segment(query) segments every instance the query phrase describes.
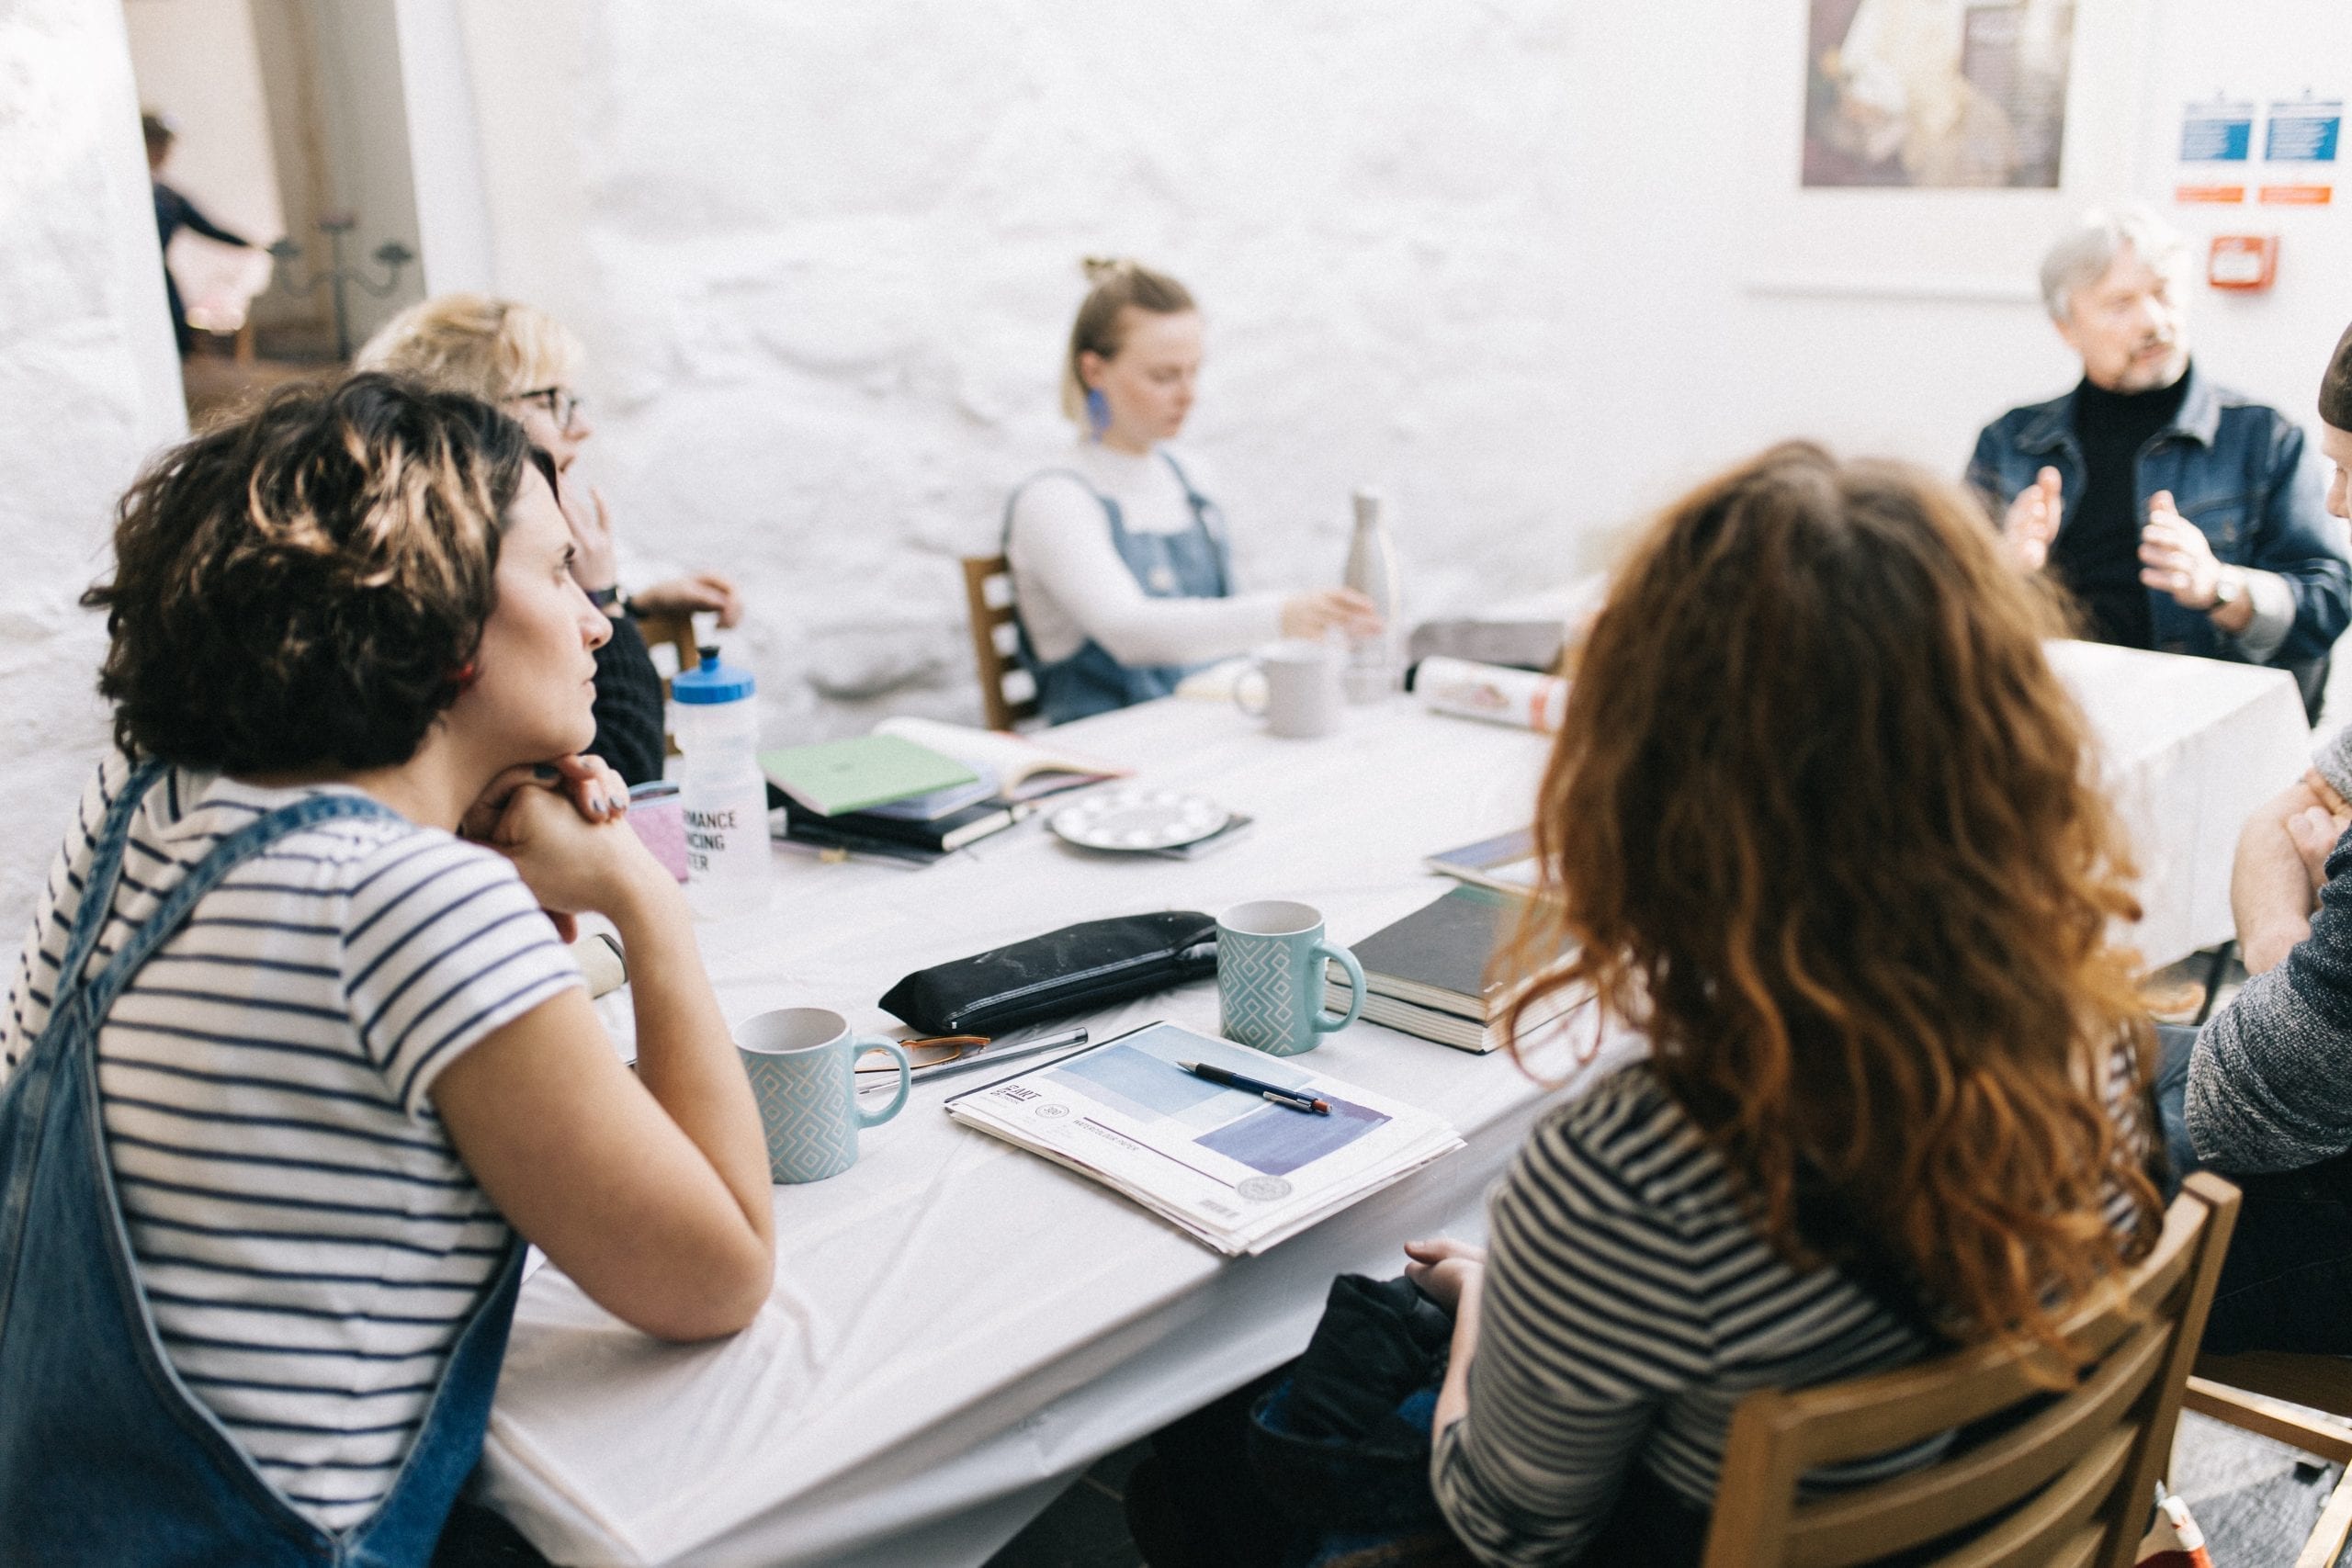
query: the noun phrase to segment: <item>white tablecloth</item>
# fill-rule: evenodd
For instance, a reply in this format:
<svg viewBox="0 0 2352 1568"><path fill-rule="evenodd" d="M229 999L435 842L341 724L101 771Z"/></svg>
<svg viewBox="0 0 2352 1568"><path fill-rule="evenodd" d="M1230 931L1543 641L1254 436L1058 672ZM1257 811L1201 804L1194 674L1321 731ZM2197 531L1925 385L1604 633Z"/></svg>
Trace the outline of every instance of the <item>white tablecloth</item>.
<svg viewBox="0 0 2352 1568"><path fill-rule="evenodd" d="M979 1563L1091 1461L1298 1352L1338 1272L1394 1273L1402 1239L1442 1230L1477 1235L1483 1198L1544 1101L1507 1056L1476 1057L1362 1023L1320 1048L1331 1073L1438 1111L1465 1136L1467 1148L1260 1258L1226 1261L1082 1179L948 1121L938 1102L971 1077L918 1089L898 1120L864 1135L860 1163L831 1181L775 1190L779 1276L770 1304L741 1337L705 1348L663 1347L621 1325L549 1269L525 1287L484 1454L492 1500L560 1563ZM902 973L1084 919L1280 896L1317 903L1338 941L1357 941L1440 892L1421 855L1524 823L1547 743L1526 732L1426 715L1404 701L1352 712L1341 733L1316 741L1272 741L1227 706L1165 701L1063 730L1070 746L1136 766L1150 782L1202 790L1260 820L1248 838L1199 863L1086 856L1030 823L929 870L816 863L778 849L776 897L768 914L701 928L703 950L729 1020L790 1002L830 1005L876 1029L893 1022L870 1004ZM2069 644L2052 655L2093 716L2151 870L2143 944L2156 963L2226 935L2229 848L2246 808L2297 776L2308 747L2291 682L2272 671ZM1160 1015L1214 1032L1215 989L1205 983L1094 1018L1098 1035Z"/></svg>
<svg viewBox="0 0 2352 1568"><path fill-rule="evenodd" d="M2068 640L2048 645L2052 662L2081 704L2098 735L2109 792L2126 818L2140 863L2143 919L2130 936L2148 967L2158 967L2233 936L2228 884L2237 834L2253 809L2293 783L2309 765L2312 741L2294 680L2283 671Z"/></svg>

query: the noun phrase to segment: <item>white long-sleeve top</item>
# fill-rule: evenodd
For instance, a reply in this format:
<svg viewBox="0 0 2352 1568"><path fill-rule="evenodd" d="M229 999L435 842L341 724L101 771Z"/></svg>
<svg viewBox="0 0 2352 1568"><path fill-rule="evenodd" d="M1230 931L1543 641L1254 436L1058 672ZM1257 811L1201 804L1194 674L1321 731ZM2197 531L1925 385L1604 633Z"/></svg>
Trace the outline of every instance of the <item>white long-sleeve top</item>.
<svg viewBox="0 0 2352 1568"><path fill-rule="evenodd" d="M1139 457L1082 440L1053 466L1083 476L1084 485L1066 473L1046 473L1023 488L1012 508L1007 548L1019 610L1037 656L1047 662L1071 657L1091 637L1121 664L1135 667L1193 664L1232 656L1279 635L1283 595L1277 592L1239 593L1225 598L1155 598L1147 594L1115 548L1099 495L1117 502L1125 527L1138 534L1181 535L1196 525L1184 486L1159 451ZM1181 459L1197 487L1203 482L1192 458Z"/></svg>

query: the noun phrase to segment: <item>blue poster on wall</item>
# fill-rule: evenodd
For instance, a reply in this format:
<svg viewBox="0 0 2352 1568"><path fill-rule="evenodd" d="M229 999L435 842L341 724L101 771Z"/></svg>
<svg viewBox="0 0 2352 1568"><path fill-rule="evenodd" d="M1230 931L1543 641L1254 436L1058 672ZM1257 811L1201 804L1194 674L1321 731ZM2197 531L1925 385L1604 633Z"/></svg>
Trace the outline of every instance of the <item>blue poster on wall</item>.
<svg viewBox="0 0 2352 1568"><path fill-rule="evenodd" d="M2183 113L2180 160L2185 163L2248 161L2251 152L2254 104L2215 100L2187 105Z"/></svg>
<svg viewBox="0 0 2352 1568"><path fill-rule="evenodd" d="M2265 159L2270 162L2324 163L2336 161L2343 111L2342 101L2315 101L2307 98L2292 102L2274 102L2269 106L2266 139Z"/></svg>

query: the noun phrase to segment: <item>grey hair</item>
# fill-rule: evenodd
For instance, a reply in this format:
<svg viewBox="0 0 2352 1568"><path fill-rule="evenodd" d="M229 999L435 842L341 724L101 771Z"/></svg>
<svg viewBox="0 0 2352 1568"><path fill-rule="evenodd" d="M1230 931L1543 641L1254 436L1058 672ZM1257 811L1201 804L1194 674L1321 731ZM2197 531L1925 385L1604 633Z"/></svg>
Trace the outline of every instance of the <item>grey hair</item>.
<svg viewBox="0 0 2352 1568"><path fill-rule="evenodd" d="M2189 254L2187 240L2153 209L2140 203L2086 211L2048 250L2040 267L2040 288L2051 319L2063 323L2070 320L2072 294L2103 277L2121 250L2128 246L2156 271L2169 277L2177 276Z"/></svg>

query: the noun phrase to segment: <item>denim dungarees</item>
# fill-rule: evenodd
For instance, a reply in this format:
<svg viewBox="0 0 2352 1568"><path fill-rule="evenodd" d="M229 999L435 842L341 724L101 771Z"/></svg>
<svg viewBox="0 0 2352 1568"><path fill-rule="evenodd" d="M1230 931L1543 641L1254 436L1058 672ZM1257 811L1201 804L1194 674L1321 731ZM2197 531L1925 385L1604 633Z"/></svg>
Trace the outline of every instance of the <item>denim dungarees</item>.
<svg viewBox="0 0 2352 1568"><path fill-rule="evenodd" d="M214 846L95 976L82 973L108 919L134 809L164 769L152 761L138 767L107 814L62 962L51 1020L0 1093L0 1563L95 1568L408 1568L427 1563L457 1490L477 1461L519 1283L521 1247L514 1244L455 1344L441 1382L388 1497L362 1524L331 1535L306 1519L263 1477L215 1416L187 1391L159 1342L119 1207L102 1124L96 1062L96 1035L112 1002L145 962L227 872L284 835L326 818L390 814L364 795L318 795L260 818Z"/></svg>
<svg viewBox="0 0 2352 1568"><path fill-rule="evenodd" d="M1159 455L1182 485L1193 515L1194 528L1177 535L1129 532L1117 502L1100 492L1073 469L1049 469L1023 483L1007 504L1004 535L1008 549L1013 508L1027 485L1054 473L1069 477L1091 491L1104 511L1113 545L1145 593L1154 598L1223 598L1231 594L1228 546L1222 516L1214 502L1197 491L1173 457L1163 450ZM1124 666L1091 637L1068 658L1049 662L1040 660L1016 614L1019 659L1035 682L1041 713L1049 724L1057 724L1169 695L1193 666Z"/></svg>

